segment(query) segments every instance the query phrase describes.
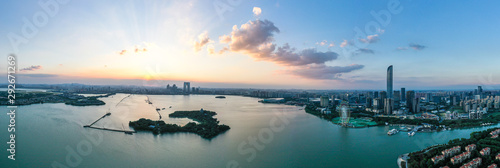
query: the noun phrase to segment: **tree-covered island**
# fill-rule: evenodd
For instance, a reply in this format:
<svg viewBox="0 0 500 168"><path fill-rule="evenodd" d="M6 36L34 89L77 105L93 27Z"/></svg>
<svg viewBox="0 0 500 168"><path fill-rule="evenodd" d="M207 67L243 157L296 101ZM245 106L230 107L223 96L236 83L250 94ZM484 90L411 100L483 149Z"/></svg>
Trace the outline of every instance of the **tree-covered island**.
<svg viewBox="0 0 500 168"><path fill-rule="evenodd" d="M155 134L169 133L182 132L189 132L197 134L206 139L211 139L220 134L230 129L230 127L223 124L219 126L219 122L216 118L212 118L218 113L214 112L205 110L201 110L189 111L176 111L168 116L174 118L188 118L192 120L197 121L199 123L191 122L183 126L180 126L176 124L168 124L161 120L155 121L148 119L142 118L136 121L130 121L128 125L132 127L136 130L151 131Z"/></svg>

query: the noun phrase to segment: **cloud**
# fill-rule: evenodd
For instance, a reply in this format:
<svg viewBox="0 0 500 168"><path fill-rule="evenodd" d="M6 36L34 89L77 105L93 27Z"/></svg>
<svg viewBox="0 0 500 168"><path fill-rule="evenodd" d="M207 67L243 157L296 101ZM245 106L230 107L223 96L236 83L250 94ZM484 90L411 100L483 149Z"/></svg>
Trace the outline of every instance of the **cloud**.
<svg viewBox="0 0 500 168"><path fill-rule="evenodd" d="M345 41L341 42L340 46L341 48L345 47L349 45L353 45L351 44L353 43L347 40L343 40Z"/></svg>
<svg viewBox="0 0 500 168"><path fill-rule="evenodd" d="M326 62L332 61L337 59L339 55L337 53L329 51L325 52L317 51L317 48L309 48L301 50L298 50L287 43L281 46L274 45L274 34L281 32L274 24L274 23L268 20L256 20L252 21L249 21L239 27L236 25L233 26L232 31L229 35L221 35L218 42L229 45L218 52L221 54L228 51L246 54L255 59L261 61L267 61L275 63L279 65L288 67L290 70L287 72L303 77L313 79L338 79L342 73L346 73L356 69L360 69L364 67L359 65L343 67L337 66L333 67L325 65ZM325 40L317 43L320 45L328 45L328 42ZM320 75L321 71L326 74ZM349 43L345 40L346 45Z"/></svg>
<svg viewBox="0 0 500 168"><path fill-rule="evenodd" d="M407 47L397 47L396 50L403 51L403 50L407 50L409 48Z"/></svg>
<svg viewBox="0 0 500 168"><path fill-rule="evenodd" d="M208 36L208 32L204 31L206 32L201 33L198 37L198 41L195 41L194 44L194 49L196 52L200 51L202 47L206 45L210 42L211 42L210 38Z"/></svg>
<svg viewBox="0 0 500 168"><path fill-rule="evenodd" d="M328 41L326 40L324 40L320 42L315 43L318 45L323 46L324 46L328 44Z"/></svg>
<svg viewBox="0 0 500 168"><path fill-rule="evenodd" d="M422 50L426 48L427 47L419 44L412 43L408 45L410 46L409 47L415 50Z"/></svg>
<svg viewBox="0 0 500 168"><path fill-rule="evenodd" d="M365 38L367 39L364 39L360 38L359 41L365 43L374 43L380 40L379 37L379 35L377 34L373 34L375 35L369 35Z"/></svg>
<svg viewBox="0 0 500 168"><path fill-rule="evenodd" d="M53 74L18 74L16 75L24 77L39 78L47 78L52 77L56 77L59 75Z"/></svg>
<svg viewBox="0 0 500 168"><path fill-rule="evenodd" d="M360 48L356 50L354 54L359 54L363 53L370 54L374 54L375 53L374 50L365 48Z"/></svg>
<svg viewBox="0 0 500 168"><path fill-rule="evenodd" d="M213 45L207 45L207 52L212 55L215 54L215 49Z"/></svg>
<svg viewBox="0 0 500 168"><path fill-rule="evenodd" d="M334 42L331 42L328 47L329 48L334 47L335 46Z"/></svg>
<svg viewBox="0 0 500 168"><path fill-rule="evenodd" d="M127 49L124 49L118 52L119 55L124 55L128 53L129 51L135 53L146 52L150 49L147 48L151 48L156 46L156 44L152 43L143 42L142 44L136 45Z"/></svg>
<svg viewBox="0 0 500 168"><path fill-rule="evenodd" d="M276 45L272 43L275 39L273 37L274 33L279 33L280 31L271 21L265 20L264 21L258 20L250 21L242 25L238 29L237 25L234 25L231 34L222 36L219 38L221 43L227 43L229 46L229 50L235 52L240 52L251 55L252 57L259 58L265 58L269 57L274 50Z"/></svg>
<svg viewBox="0 0 500 168"><path fill-rule="evenodd" d="M343 73L347 73L350 72L364 68L364 65L352 64L353 65L343 66L336 66L316 65L312 65L296 68L298 69L294 69L287 71L293 74L302 77L310 79L339 79Z"/></svg>
<svg viewBox="0 0 500 168"><path fill-rule="evenodd" d="M42 69L42 66L40 65L35 65L37 66L33 65L32 66L25 68L20 69L20 71L33 71L37 70Z"/></svg>
<svg viewBox="0 0 500 168"><path fill-rule="evenodd" d="M410 49L410 48L415 50L418 51L422 50L426 48L426 46L418 44L412 43L411 43L407 46L409 47L397 47L396 50L401 51L407 50Z"/></svg>
<svg viewBox="0 0 500 168"><path fill-rule="evenodd" d="M259 16L262 12L261 8L257 7L253 7L253 12L255 16Z"/></svg>

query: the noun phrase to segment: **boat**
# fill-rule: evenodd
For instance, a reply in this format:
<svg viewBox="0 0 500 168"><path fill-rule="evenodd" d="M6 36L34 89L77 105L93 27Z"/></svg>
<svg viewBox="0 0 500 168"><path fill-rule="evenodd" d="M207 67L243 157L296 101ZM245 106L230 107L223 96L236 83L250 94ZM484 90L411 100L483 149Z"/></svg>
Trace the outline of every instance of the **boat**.
<svg viewBox="0 0 500 168"><path fill-rule="evenodd" d="M412 131L408 133L408 136L414 136L416 134L414 133L416 132Z"/></svg>
<svg viewBox="0 0 500 168"><path fill-rule="evenodd" d="M162 108L162 110L165 110L165 108Z"/></svg>
<svg viewBox="0 0 500 168"><path fill-rule="evenodd" d="M223 96L217 96L214 98L218 98L223 99L227 97Z"/></svg>
<svg viewBox="0 0 500 168"><path fill-rule="evenodd" d="M396 134L399 132L397 129L393 129L391 130L386 134L390 135L388 136Z"/></svg>
<svg viewBox="0 0 500 168"><path fill-rule="evenodd" d="M171 108L172 108L172 106L168 107Z"/></svg>
<svg viewBox="0 0 500 168"><path fill-rule="evenodd" d="M160 108L156 108L156 111L160 111Z"/></svg>

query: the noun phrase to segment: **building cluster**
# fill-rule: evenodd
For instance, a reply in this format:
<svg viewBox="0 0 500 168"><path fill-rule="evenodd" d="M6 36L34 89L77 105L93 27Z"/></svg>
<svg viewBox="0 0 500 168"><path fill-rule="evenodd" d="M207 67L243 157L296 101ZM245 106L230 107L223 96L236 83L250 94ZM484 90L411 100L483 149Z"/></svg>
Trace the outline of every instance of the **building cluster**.
<svg viewBox="0 0 500 168"><path fill-rule="evenodd" d="M484 156L489 155L490 155L491 149L488 147L484 148L480 151L480 154Z"/></svg>
<svg viewBox="0 0 500 168"><path fill-rule="evenodd" d="M490 131L490 135L493 136L490 138L497 138L498 137L500 133L500 129L497 129L491 132Z"/></svg>
<svg viewBox="0 0 500 168"><path fill-rule="evenodd" d="M460 167L461 168L476 168L480 166L482 161L482 159L478 157L479 158L476 158Z"/></svg>
<svg viewBox="0 0 500 168"><path fill-rule="evenodd" d="M451 160L450 160L454 165L457 164L461 163L466 160L470 158L471 154L471 152L467 151L465 152L464 152L451 158Z"/></svg>
<svg viewBox="0 0 500 168"><path fill-rule="evenodd" d="M472 154L470 153L475 150L476 150L477 146L475 144L471 144L465 147L465 152L461 153L462 154L454 155L461 151L461 147L460 146L456 146L442 151L442 155L438 155L430 159L432 160L434 164L436 164L441 161L446 160L444 159L453 156L450 160L450 162L454 165L456 165L462 163L471 158ZM459 168L476 168L480 166L482 162L482 158L478 157L469 162L468 162L464 164ZM490 155L491 151L492 150L488 147L482 149L479 153L483 156L485 156ZM487 167L492 167L496 168L497 166L496 164L492 164ZM496 157L497 160L500 160L500 152ZM450 168L447 166L443 166L445 167L440 167L443 168Z"/></svg>

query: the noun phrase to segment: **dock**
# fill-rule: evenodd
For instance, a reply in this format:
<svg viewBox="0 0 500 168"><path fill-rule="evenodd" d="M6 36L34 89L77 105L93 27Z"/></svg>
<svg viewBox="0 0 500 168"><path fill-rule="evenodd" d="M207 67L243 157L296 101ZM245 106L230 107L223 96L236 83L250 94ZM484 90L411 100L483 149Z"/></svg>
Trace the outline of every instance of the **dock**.
<svg viewBox="0 0 500 168"><path fill-rule="evenodd" d="M88 126L88 128L90 128L102 130L113 131L117 132L121 132L129 134L136 133L136 131L128 130L110 129L112 128L102 128L98 127Z"/></svg>
<svg viewBox="0 0 500 168"><path fill-rule="evenodd" d="M126 134L131 134L136 133L135 129L134 131L130 130L126 130L122 129L123 130L108 128L101 127L103 128L97 127L92 126L99 121L107 116L110 116L111 114L112 113L108 111L108 112L101 117L96 120L89 125L85 125L82 127L86 128L90 128L102 130L113 131L118 132L122 132ZM123 128L123 125L122 126Z"/></svg>

